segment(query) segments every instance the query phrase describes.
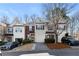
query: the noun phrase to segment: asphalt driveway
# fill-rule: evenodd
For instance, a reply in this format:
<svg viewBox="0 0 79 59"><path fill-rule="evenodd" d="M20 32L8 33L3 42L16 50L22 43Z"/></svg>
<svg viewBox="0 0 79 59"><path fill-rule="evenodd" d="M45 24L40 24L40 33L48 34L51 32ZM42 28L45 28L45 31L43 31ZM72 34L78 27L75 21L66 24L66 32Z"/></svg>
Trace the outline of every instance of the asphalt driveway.
<svg viewBox="0 0 79 59"><path fill-rule="evenodd" d="M37 51L42 50L49 50L47 46L43 43L35 43L35 49L33 50L39 50Z"/></svg>

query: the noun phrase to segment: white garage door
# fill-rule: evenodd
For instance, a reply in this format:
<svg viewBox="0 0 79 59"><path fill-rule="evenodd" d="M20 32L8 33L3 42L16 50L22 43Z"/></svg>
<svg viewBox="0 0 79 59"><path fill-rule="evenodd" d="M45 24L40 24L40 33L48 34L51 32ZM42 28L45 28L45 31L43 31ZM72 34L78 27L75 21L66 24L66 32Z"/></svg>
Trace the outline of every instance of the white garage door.
<svg viewBox="0 0 79 59"><path fill-rule="evenodd" d="M44 42L45 36L45 31L43 30L37 30L35 33L35 42Z"/></svg>

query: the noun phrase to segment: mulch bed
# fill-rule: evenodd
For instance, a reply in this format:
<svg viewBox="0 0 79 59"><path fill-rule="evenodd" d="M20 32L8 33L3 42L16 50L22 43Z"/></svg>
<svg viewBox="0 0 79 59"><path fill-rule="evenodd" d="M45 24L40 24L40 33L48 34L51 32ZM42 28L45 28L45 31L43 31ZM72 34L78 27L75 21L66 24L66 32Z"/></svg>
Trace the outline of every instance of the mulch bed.
<svg viewBox="0 0 79 59"><path fill-rule="evenodd" d="M62 43L50 43L46 44L49 49L61 49L66 48L70 48L70 46Z"/></svg>

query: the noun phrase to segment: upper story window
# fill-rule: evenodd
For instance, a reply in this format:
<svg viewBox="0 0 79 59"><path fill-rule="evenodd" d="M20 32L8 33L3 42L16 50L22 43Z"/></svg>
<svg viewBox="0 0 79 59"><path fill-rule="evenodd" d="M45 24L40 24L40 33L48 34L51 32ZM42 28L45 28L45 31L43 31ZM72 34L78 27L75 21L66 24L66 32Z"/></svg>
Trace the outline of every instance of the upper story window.
<svg viewBox="0 0 79 59"><path fill-rule="evenodd" d="M48 26L48 30L53 30L52 26Z"/></svg>
<svg viewBox="0 0 79 59"><path fill-rule="evenodd" d="M21 28L17 28L16 27L15 32L22 32L22 29Z"/></svg>
<svg viewBox="0 0 79 59"><path fill-rule="evenodd" d="M47 30L53 30L53 28L52 23L48 23L47 26L46 24Z"/></svg>
<svg viewBox="0 0 79 59"><path fill-rule="evenodd" d="M39 30L44 30L44 25L39 25L41 24L37 25L36 24L36 29Z"/></svg>
<svg viewBox="0 0 79 59"><path fill-rule="evenodd" d="M17 30L14 31L17 32Z"/></svg>
<svg viewBox="0 0 79 59"><path fill-rule="evenodd" d="M65 24L59 24L58 27L59 30L65 30L66 27Z"/></svg>
<svg viewBox="0 0 79 59"><path fill-rule="evenodd" d="M29 26L29 31L32 31L32 26Z"/></svg>
<svg viewBox="0 0 79 59"><path fill-rule="evenodd" d="M13 29L12 28L8 28L8 33L12 33L13 31Z"/></svg>
<svg viewBox="0 0 79 59"><path fill-rule="evenodd" d="M12 32L14 30L12 28L8 28L8 32Z"/></svg>
<svg viewBox="0 0 79 59"><path fill-rule="evenodd" d="M22 32L22 30L19 31Z"/></svg>

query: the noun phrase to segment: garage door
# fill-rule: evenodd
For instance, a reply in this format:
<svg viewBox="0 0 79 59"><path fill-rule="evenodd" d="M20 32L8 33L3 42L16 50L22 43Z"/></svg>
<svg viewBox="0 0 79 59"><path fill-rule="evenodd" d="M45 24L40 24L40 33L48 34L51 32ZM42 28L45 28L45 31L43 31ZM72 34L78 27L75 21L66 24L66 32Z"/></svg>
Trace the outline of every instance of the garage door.
<svg viewBox="0 0 79 59"><path fill-rule="evenodd" d="M35 42L44 42L45 36L45 31L41 30L37 30L39 31L36 31L35 36Z"/></svg>

